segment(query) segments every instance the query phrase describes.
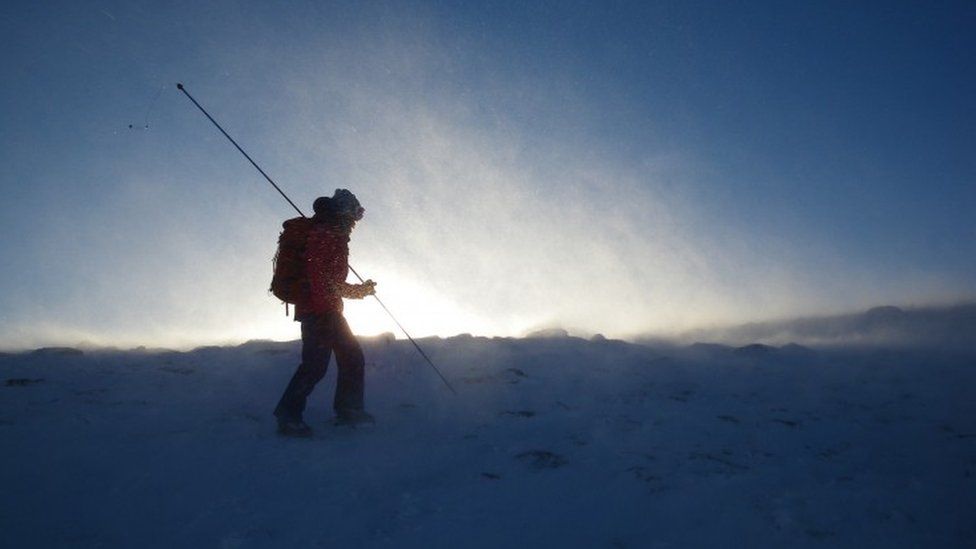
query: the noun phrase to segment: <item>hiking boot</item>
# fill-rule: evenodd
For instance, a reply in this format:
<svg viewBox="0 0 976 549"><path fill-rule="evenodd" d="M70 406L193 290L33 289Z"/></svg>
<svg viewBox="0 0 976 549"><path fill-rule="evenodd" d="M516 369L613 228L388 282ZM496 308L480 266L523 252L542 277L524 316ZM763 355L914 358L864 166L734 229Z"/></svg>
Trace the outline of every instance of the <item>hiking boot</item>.
<svg viewBox="0 0 976 549"><path fill-rule="evenodd" d="M343 425L354 426L366 424L375 424L375 417L361 409L343 409L341 410L336 410L336 414L335 425Z"/></svg>
<svg viewBox="0 0 976 549"><path fill-rule="evenodd" d="M278 432L280 435L292 437L310 437L312 434L312 428L300 419L295 419L279 418L278 423Z"/></svg>

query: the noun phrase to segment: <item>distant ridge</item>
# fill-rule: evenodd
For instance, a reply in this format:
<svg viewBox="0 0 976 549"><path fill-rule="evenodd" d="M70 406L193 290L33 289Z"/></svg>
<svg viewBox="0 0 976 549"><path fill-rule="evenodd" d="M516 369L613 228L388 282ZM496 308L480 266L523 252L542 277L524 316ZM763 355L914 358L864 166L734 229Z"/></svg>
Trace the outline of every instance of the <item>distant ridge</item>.
<svg viewBox="0 0 976 549"><path fill-rule="evenodd" d="M937 347L961 350L976 350L976 303L966 303L952 306L907 308L888 306L875 307L859 313L751 323L735 326L693 330L680 334L677 339L682 342L708 342L741 345L755 344L778 345L793 343L811 346L878 346L901 347Z"/></svg>

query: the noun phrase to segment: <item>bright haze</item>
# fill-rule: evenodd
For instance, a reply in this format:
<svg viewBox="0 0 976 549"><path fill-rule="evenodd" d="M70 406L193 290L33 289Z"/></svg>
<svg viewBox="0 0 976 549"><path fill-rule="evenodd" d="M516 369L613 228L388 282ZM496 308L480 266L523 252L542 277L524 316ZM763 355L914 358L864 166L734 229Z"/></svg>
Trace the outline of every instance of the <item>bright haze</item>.
<svg viewBox="0 0 976 549"><path fill-rule="evenodd" d="M179 4L125 2L5 3L0 16L4 84L0 89L0 188L0 348L86 343L177 347L261 338L296 339L299 331L267 289L280 222L297 215L175 86L180 81L307 214L315 197L348 187L368 210L351 237L351 263L362 275L377 280L379 295L412 335L518 335L548 326L618 337L674 333L708 326L854 311L877 305L951 304L976 297L976 146L973 10L971 3L853 6L846 2L721 4L711 2L473 3L190 2ZM346 305L356 333L398 332L379 306L371 300Z"/></svg>

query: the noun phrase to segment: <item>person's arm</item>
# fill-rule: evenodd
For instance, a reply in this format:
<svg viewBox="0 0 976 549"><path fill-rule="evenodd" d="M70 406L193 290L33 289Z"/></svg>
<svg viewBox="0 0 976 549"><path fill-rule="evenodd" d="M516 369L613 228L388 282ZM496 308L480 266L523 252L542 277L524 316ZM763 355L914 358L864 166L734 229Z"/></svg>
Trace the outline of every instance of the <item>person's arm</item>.
<svg viewBox="0 0 976 549"><path fill-rule="evenodd" d="M362 299L368 296L375 294L375 289L376 283L371 280L367 280L362 284L351 284L346 282L342 282L334 286L334 292L344 299Z"/></svg>

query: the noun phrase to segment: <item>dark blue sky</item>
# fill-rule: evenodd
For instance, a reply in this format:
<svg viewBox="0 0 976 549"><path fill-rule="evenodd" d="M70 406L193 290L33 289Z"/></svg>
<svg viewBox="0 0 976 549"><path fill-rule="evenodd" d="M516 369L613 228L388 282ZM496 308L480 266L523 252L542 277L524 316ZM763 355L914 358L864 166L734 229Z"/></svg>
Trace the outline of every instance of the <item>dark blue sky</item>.
<svg viewBox="0 0 976 549"><path fill-rule="evenodd" d="M545 323L618 334L675 330L700 324L839 311L880 303L915 304L971 299L976 293L976 188L973 55L976 8L967 3L751 3L748 7L707 3L263 3L225 2L158 7L151 3L6 3L0 14L2 52L0 216L0 345L89 341L170 345L290 334L265 289L274 239L288 208L172 86L181 80L302 205L337 187L352 187L367 205L367 218L354 239L354 255L419 333L516 333ZM361 332L392 329L363 304L349 313Z"/></svg>

